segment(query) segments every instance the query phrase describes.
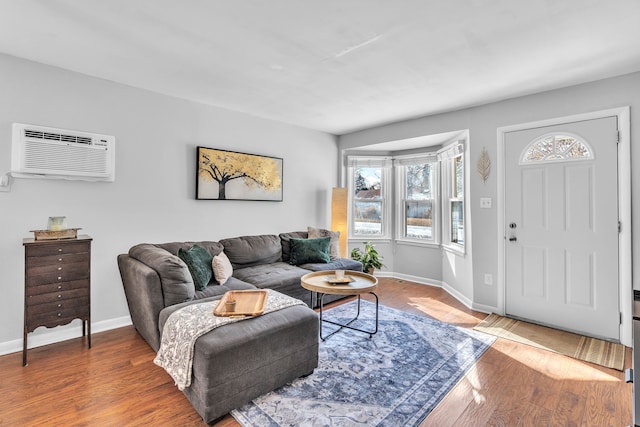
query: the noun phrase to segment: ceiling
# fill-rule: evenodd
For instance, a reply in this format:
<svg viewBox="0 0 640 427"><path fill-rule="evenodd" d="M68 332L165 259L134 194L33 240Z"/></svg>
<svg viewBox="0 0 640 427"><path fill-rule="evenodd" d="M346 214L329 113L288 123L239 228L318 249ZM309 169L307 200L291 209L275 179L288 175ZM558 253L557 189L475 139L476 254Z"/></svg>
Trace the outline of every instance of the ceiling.
<svg viewBox="0 0 640 427"><path fill-rule="evenodd" d="M453 110L640 70L640 0L397 0L33 0L0 0L0 52L136 87L338 135L406 119Z"/></svg>

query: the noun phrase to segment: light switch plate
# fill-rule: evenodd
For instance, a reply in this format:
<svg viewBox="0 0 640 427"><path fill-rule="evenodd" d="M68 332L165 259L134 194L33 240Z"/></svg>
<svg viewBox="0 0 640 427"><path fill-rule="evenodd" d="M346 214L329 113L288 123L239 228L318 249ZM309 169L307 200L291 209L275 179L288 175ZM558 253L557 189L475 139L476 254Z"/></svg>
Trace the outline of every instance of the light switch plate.
<svg viewBox="0 0 640 427"><path fill-rule="evenodd" d="M492 199L490 198L480 198L480 208L489 209L492 207Z"/></svg>

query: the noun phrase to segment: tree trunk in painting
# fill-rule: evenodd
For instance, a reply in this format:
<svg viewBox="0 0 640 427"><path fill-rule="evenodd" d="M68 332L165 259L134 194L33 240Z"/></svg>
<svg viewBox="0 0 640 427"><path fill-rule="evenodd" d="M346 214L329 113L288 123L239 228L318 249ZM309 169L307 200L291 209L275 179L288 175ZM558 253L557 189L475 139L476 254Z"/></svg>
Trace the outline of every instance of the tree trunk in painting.
<svg viewBox="0 0 640 427"><path fill-rule="evenodd" d="M219 190L218 199L221 200L226 200L226 185L227 181L226 180L222 180L220 181L219 182Z"/></svg>

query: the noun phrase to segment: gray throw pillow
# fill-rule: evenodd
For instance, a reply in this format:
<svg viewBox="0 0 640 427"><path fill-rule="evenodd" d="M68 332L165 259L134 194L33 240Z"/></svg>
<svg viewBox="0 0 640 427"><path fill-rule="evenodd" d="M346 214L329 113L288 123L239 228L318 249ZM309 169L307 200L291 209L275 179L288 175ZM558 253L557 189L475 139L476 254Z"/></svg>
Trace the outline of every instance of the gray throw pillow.
<svg viewBox="0 0 640 427"><path fill-rule="evenodd" d="M331 237L330 246L330 259L334 260L341 257L340 250L340 231L333 231L325 229L317 228L309 226L308 229L308 237L311 238Z"/></svg>

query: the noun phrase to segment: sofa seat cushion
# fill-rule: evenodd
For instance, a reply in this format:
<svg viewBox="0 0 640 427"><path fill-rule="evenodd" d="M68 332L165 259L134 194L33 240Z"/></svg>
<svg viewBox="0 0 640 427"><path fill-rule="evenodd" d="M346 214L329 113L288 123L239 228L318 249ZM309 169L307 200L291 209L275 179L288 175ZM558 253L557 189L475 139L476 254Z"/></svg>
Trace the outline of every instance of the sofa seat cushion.
<svg viewBox="0 0 640 427"><path fill-rule="evenodd" d="M244 290L255 289L255 286L245 282L231 276L223 285L212 284L206 287L204 290L195 292L194 300L200 300L206 298L223 295L226 292L230 290Z"/></svg>
<svg viewBox="0 0 640 427"><path fill-rule="evenodd" d="M277 263L266 264L234 270L234 277L243 281L251 284L259 288L270 288L279 291L280 288L295 285L300 286L300 278L309 272L305 269L282 262L275 262Z"/></svg>
<svg viewBox="0 0 640 427"><path fill-rule="evenodd" d="M284 262L278 262L276 263L268 264L245 268L234 271L234 277L243 281L251 284L259 288L269 288L298 299L310 305L310 292L301 286L300 278L310 271Z"/></svg>
<svg viewBox="0 0 640 427"><path fill-rule="evenodd" d="M362 271L363 267L361 262L350 259L344 258L338 258L333 260L328 263L307 263L299 265L301 268L312 271L320 271L337 270L335 269L343 270Z"/></svg>
<svg viewBox="0 0 640 427"><path fill-rule="evenodd" d="M219 242L224 246L224 251L231 263L234 270L264 264L268 264L281 261L282 257L282 248L279 237L275 235L259 235L255 236L243 236L234 238L224 239Z"/></svg>

